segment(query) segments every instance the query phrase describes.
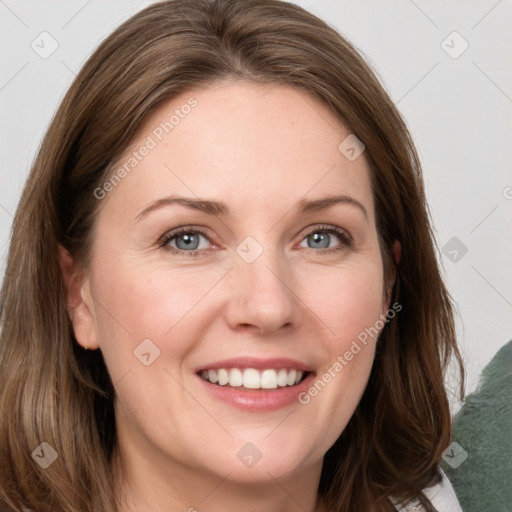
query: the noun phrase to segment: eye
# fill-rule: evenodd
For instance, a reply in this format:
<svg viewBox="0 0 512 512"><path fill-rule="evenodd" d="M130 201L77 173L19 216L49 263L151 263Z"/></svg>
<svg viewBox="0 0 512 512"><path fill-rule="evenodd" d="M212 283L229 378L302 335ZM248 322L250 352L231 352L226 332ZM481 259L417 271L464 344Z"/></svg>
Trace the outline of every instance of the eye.
<svg viewBox="0 0 512 512"><path fill-rule="evenodd" d="M198 256L205 255L209 249L207 244L212 242L203 230L184 226L165 234L159 242L159 246L169 251L174 254L181 254L189 256ZM313 227L304 236L304 240L307 244L307 248L314 250L320 254L324 254L339 251L351 246L352 240L349 234L342 229L334 226L329 226L323 225ZM330 245L333 239L337 239L341 242L332 248ZM200 244L203 237L207 242ZM304 247L301 243L300 247Z"/></svg>
<svg viewBox="0 0 512 512"><path fill-rule="evenodd" d="M308 248L316 250L319 253L329 253L342 250L350 246L352 242L350 235L345 231L334 226L316 226L305 235L305 240ZM334 247L329 247L330 242L333 240L333 236L342 242Z"/></svg>
<svg viewBox="0 0 512 512"><path fill-rule="evenodd" d="M178 229L166 234L161 241L159 245L164 248L174 253L185 253L189 256L196 256L202 254L208 248L201 245L201 238L209 239L203 231L196 228L194 229L183 227Z"/></svg>

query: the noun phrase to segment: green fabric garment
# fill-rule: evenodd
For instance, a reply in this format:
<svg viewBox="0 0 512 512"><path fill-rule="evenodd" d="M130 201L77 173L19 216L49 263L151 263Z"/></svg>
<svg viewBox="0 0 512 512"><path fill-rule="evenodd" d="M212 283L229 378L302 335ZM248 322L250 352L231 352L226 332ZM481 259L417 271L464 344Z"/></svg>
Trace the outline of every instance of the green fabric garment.
<svg viewBox="0 0 512 512"><path fill-rule="evenodd" d="M502 347L483 371L478 390L466 398L463 406L454 419L453 441L459 444L467 453L467 458L456 469L446 462L451 458L446 458L443 468L452 484L464 512L512 512L512 340Z"/></svg>

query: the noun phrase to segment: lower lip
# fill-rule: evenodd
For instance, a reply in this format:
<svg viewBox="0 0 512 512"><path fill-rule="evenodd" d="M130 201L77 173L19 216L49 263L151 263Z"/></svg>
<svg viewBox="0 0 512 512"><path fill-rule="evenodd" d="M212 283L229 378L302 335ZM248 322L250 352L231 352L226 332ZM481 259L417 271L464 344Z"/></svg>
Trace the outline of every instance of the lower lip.
<svg viewBox="0 0 512 512"><path fill-rule="evenodd" d="M311 385L316 374L312 372L307 375L305 379L297 385L280 388L252 390L245 390L242 388L233 388L228 385L222 386L210 383L198 375L196 375L205 387L206 391L216 398L234 407L247 410L256 411L267 411L278 410L298 401L298 395L308 389Z"/></svg>

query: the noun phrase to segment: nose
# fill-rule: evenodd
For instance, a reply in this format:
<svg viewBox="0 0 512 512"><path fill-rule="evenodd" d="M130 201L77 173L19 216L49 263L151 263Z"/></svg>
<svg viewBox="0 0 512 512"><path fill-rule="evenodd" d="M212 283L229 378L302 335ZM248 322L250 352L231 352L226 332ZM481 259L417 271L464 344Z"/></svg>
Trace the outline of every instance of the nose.
<svg viewBox="0 0 512 512"><path fill-rule="evenodd" d="M238 256L233 269L229 274L229 279L227 283L229 298L225 312L226 321L233 330L252 330L262 335L274 333L280 329L289 328L298 323L301 314L300 301L296 290L297 284L290 267L277 249L265 249L255 261L249 262Z"/></svg>

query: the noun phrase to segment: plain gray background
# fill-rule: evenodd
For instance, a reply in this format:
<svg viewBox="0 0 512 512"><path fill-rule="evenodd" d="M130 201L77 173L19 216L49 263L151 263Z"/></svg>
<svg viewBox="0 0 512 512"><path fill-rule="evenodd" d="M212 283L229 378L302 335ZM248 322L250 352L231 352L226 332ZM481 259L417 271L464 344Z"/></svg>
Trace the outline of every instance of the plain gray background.
<svg viewBox="0 0 512 512"><path fill-rule="evenodd" d="M395 0L388 1L324 0L296 0L299 4L337 28L366 56L408 123L422 160L427 191L448 286L459 308L458 333L468 372L467 388L470 392L477 386L479 373L500 347L512 337L512 171L512 68L509 61L512 44L512 2L503 0L457 1ZM65 92L86 58L107 35L124 20L152 2L135 0L80 0L56 1L0 0L0 163L0 276L4 274L10 227L26 176L50 120ZM454 410L460 404L452 400Z"/></svg>

